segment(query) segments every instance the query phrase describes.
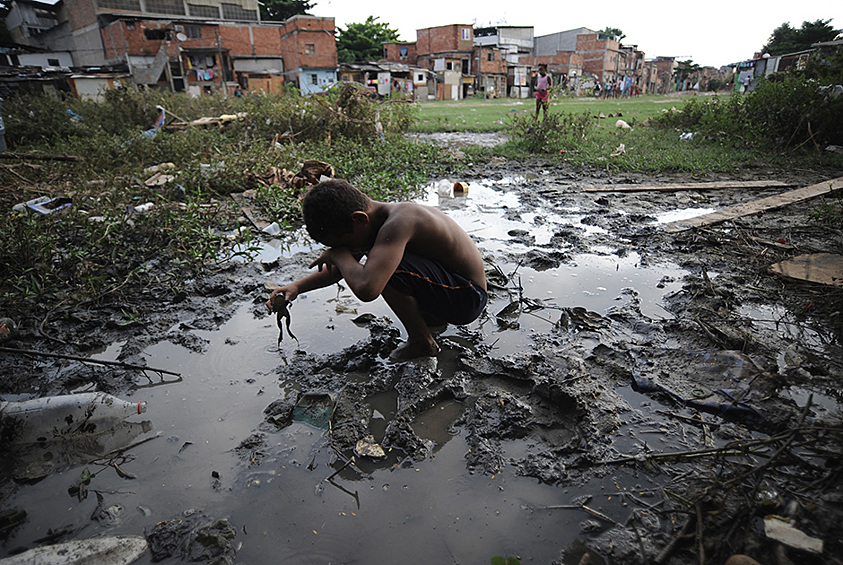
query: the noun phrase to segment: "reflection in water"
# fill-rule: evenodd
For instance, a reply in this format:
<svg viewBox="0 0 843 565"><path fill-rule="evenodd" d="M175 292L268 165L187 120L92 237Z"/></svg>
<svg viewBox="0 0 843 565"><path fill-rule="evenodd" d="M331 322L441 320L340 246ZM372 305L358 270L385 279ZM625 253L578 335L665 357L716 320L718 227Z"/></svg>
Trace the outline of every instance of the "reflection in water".
<svg viewBox="0 0 843 565"><path fill-rule="evenodd" d="M306 293L292 302L293 329L300 343L288 339L278 345L274 319L246 304L218 330L188 330L207 344L201 353L162 341L141 353L149 365L181 373L183 381L137 391L135 398L149 402L148 422L76 447L66 446L16 455L15 475L40 476L44 479L7 499L6 506L26 508L30 520L14 530L18 547L34 543L49 527L90 527L93 504L68 505L67 489L80 470L57 471L102 458L154 429L163 439L134 446L127 452L134 460L123 468L138 478L130 482L113 472L97 476L97 488L109 492L109 504L120 504L127 509L117 533L139 533L192 507L228 517L238 530L238 563L401 562L411 555L426 563L481 563L498 554L520 555L539 564L557 560L559 549L575 539L583 516L575 511L527 512L525 508L569 504L573 493L521 477L507 467L494 477L466 472L466 457L471 451L459 424L472 399L440 399L410 422L417 436L433 443L432 457L422 461L407 460L395 449L381 462L336 453L327 431L296 421L280 430L263 426L263 410L291 384L279 380L276 368L296 355L338 352L369 337L369 331L352 323L361 314L394 318L382 299L364 304L333 287ZM612 308L633 304L652 319L669 316L657 305L664 295L677 290L684 272L672 265L643 265L634 251L622 257L597 249L541 271L505 261L498 264L507 275L517 271L517 296L552 305L519 317L520 329L500 329L493 317L514 299L505 292L494 293L487 316L462 329L449 326L439 338L445 346L438 370L451 376L458 370L453 349L465 343L464 332L476 332L495 358L531 350L535 334L545 334L559 322L563 309L579 308L605 316ZM549 242L557 229L574 227L587 237L601 230L584 224L576 207L525 210L521 215L508 213L521 207L520 195L506 190L506 181L470 182L466 196L453 197L451 180L428 188L422 201L442 208L476 239L484 254L499 256L497 250L525 253ZM294 255L314 249L301 230L295 239L264 245L259 260L268 264L281 258L285 276L296 276ZM402 414L394 389L367 398L372 416L370 433L381 442L388 423ZM538 439L553 444L568 441L568 430L546 426ZM525 440L511 440L505 447L512 456L532 449ZM514 243L511 230L522 230L529 235ZM255 434L257 441L245 448L242 440ZM107 357L120 355L118 346L106 352Z"/></svg>

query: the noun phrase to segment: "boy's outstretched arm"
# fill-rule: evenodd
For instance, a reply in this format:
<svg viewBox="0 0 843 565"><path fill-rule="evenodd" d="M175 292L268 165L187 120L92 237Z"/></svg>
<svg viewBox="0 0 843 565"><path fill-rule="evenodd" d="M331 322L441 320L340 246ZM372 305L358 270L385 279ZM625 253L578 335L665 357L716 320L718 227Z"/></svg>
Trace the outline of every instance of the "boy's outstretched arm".
<svg viewBox="0 0 843 565"><path fill-rule="evenodd" d="M373 301L381 294L403 258L407 242L410 237L408 230L400 228L387 222L379 231L375 243L368 252L365 264L361 264L348 248L332 248L329 252L330 261L324 262L333 264L340 273L348 286L359 299L365 302Z"/></svg>
<svg viewBox="0 0 843 565"><path fill-rule="evenodd" d="M273 290L266 304L269 311L272 312L272 307L273 301L278 294L282 295L288 300L294 300L299 294L325 287L338 282L343 278L337 269L323 268L296 281Z"/></svg>

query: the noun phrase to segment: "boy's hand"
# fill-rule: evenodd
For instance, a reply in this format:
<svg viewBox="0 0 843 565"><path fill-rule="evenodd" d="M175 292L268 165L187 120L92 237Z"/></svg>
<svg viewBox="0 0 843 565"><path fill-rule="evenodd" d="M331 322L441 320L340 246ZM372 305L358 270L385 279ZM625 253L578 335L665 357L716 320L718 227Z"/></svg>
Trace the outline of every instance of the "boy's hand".
<svg viewBox="0 0 843 565"><path fill-rule="evenodd" d="M348 249L342 248L329 248L322 252L318 258L309 265L309 268L317 267L320 272L325 268L327 268L328 272L332 272L339 267L338 266L336 258L341 255L351 255L351 253Z"/></svg>
<svg viewBox="0 0 843 565"><path fill-rule="evenodd" d="M271 314L273 311L273 305L274 301L278 295L289 301L293 300L297 297L298 293L297 287L291 284L274 289L265 305Z"/></svg>

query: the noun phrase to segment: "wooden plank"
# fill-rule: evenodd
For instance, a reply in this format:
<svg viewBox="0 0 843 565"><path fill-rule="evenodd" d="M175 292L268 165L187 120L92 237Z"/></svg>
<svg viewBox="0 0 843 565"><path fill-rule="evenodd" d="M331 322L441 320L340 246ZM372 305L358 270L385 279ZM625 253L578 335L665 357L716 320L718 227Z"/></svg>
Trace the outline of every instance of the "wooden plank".
<svg viewBox="0 0 843 565"><path fill-rule="evenodd" d="M249 205L250 199L243 193L231 193L230 196L238 205L255 228L262 230L272 223L269 219L264 218Z"/></svg>
<svg viewBox="0 0 843 565"><path fill-rule="evenodd" d="M707 190L753 188L778 188L791 186L791 184L775 180L762 180L736 181L718 181L683 183L669 183L654 185L621 184L613 185L584 185L580 188L585 192L626 192L649 191L674 191L697 190Z"/></svg>
<svg viewBox="0 0 843 565"><path fill-rule="evenodd" d="M768 271L788 278L843 288L843 255L823 253L801 255L769 266Z"/></svg>
<svg viewBox="0 0 843 565"><path fill-rule="evenodd" d="M843 187L843 176L838 178L790 191L777 195L756 200L722 209L711 213L688 219L669 223L663 226L664 232L675 233L697 227L711 225L725 221L773 209L779 208L814 198L820 195L830 193Z"/></svg>

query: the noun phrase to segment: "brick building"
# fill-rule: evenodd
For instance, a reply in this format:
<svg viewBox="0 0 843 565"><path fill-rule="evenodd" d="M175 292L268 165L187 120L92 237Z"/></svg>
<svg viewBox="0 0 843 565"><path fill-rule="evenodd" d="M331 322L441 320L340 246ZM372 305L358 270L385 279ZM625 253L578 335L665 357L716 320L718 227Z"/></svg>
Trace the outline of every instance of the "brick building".
<svg viewBox="0 0 843 565"><path fill-rule="evenodd" d="M500 70L498 72L506 76L501 76L496 73L482 79L480 85L481 90L486 94L494 96L506 96L521 97L529 94L530 80L530 66L520 61L520 56L532 53L534 40L533 27L521 26L492 26L494 27L475 28L474 33L474 42L478 49L497 47L499 51ZM486 71L483 66L477 71ZM483 76L483 72L477 73Z"/></svg>
<svg viewBox="0 0 843 565"><path fill-rule="evenodd" d="M17 41L42 48L61 46L71 53L75 67L121 66L127 69L135 83L167 87L175 91L199 95L222 91L232 92L237 84L250 90L278 91L286 83L293 83L304 92L319 91L336 81L336 53L333 18L296 16L283 22L260 22L257 0L61 0L52 7L53 26L34 29L25 21L14 21L8 27Z"/></svg>
<svg viewBox="0 0 843 565"><path fill-rule="evenodd" d="M418 56L417 55L416 44L412 42L387 42L383 44L384 51L383 54L383 60L402 63L413 66L417 65Z"/></svg>
<svg viewBox="0 0 843 565"><path fill-rule="evenodd" d="M473 71L474 45L473 26L463 24L452 24L442 26L417 30L416 50L418 66L433 71L429 91L435 93L436 99L461 99L474 93L475 77Z"/></svg>
<svg viewBox="0 0 843 565"><path fill-rule="evenodd" d="M280 52L285 65L284 75L286 80L297 84L302 93L321 92L337 82L337 70L338 60L336 47L334 18L298 15L285 20L281 27L281 47Z"/></svg>
<svg viewBox="0 0 843 565"><path fill-rule="evenodd" d="M494 96L505 95L507 82L507 63L504 50L496 45L476 45L473 26L464 24L453 24L417 30L417 42L384 42L384 61L402 63L429 70L428 91L438 99L460 99L478 92Z"/></svg>

